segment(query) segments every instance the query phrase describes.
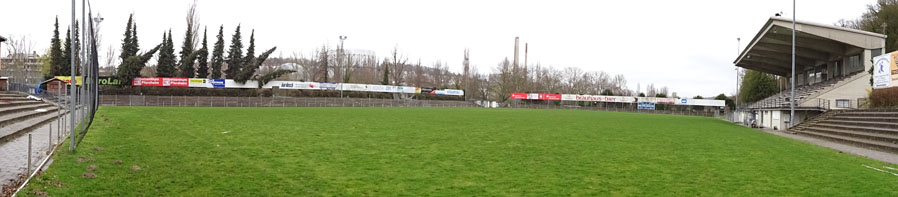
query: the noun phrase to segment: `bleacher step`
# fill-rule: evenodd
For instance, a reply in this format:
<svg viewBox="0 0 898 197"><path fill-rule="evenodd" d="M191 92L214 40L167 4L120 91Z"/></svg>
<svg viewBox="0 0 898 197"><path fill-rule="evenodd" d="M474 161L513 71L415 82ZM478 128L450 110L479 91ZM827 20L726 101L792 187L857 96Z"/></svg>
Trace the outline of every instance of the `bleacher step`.
<svg viewBox="0 0 898 197"><path fill-rule="evenodd" d="M31 111L24 111L16 113L8 114L0 116L0 129L5 128L5 126L24 120L43 115L52 113L55 114L58 108L54 107L44 107L42 111L33 110Z"/></svg>
<svg viewBox="0 0 898 197"><path fill-rule="evenodd" d="M837 120L845 120L854 121L858 120L867 121L890 122L898 122L898 117L873 117L853 116L834 116L836 117L832 117L832 119Z"/></svg>
<svg viewBox="0 0 898 197"><path fill-rule="evenodd" d="M886 128L898 129L898 122L886 121L869 121L847 120L837 120L830 119L823 121L822 121L818 123L833 124L838 124L854 126L870 126Z"/></svg>
<svg viewBox="0 0 898 197"><path fill-rule="evenodd" d="M898 117L898 112L845 112L840 114L840 116L848 116L859 117L857 116L866 117Z"/></svg>
<svg viewBox="0 0 898 197"><path fill-rule="evenodd" d="M847 130L860 131L877 133L884 134L894 135L898 135L898 129L887 128L875 127L863 126L841 125L825 123L822 123L818 124L812 125L818 127L823 127L837 129Z"/></svg>
<svg viewBox="0 0 898 197"><path fill-rule="evenodd" d="M883 142L871 140L854 138L836 135L817 132L811 131L797 131L798 133L815 137L847 143L854 144L862 146L886 151L896 153L898 153L898 144L894 144Z"/></svg>
<svg viewBox="0 0 898 197"><path fill-rule="evenodd" d="M33 100L27 100L23 101L16 101L0 102L0 108L7 107L25 105L38 103L42 103L44 102Z"/></svg>
<svg viewBox="0 0 898 197"><path fill-rule="evenodd" d="M885 134L864 132L847 130L836 129L816 127L810 127L802 131L808 131L824 133L842 136L850 138L858 138L888 143L898 145L898 135L891 135Z"/></svg>
<svg viewBox="0 0 898 197"><path fill-rule="evenodd" d="M6 107L0 107L0 116L2 116L8 114L16 113L18 112L32 110L45 107L52 106L51 104L47 103L35 103L33 104L16 106Z"/></svg>
<svg viewBox="0 0 898 197"><path fill-rule="evenodd" d="M46 114L26 120L22 121L0 128L0 144L6 143L15 138L36 128L38 128L48 122L53 121L57 117L57 113L49 113L51 114Z"/></svg>

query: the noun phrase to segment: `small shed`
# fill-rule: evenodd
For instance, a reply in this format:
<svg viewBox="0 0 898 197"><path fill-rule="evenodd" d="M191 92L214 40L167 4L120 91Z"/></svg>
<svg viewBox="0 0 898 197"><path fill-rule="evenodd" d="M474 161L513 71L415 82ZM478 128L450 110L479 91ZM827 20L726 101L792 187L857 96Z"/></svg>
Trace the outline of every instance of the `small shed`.
<svg viewBox="0 0 898 197"><path fill-rule="evenodd" d="M8 91L8 77L0 77L0 91Z"/></svg>
<svg viewBox="0 0 898 197"><path fill-rule="evenodd" d="M51 78L41 83L40 87L46 87L45 92L51 94L55 95L59 95L66 92L67 84L65 81L57 78Z"/></svg>

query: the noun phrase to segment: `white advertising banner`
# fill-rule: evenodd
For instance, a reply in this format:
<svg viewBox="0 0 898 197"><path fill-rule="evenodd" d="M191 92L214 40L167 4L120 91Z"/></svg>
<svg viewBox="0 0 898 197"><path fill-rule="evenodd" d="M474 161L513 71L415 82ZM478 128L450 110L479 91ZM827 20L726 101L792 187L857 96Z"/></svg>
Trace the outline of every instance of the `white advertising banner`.
<svg viewBox="0 0 898 197"><path fill-rule="evenodd" d="M562 94L562 100L571 101L581 101L604 102L609 102L628 103L632 103L636 102L636 98L632 97L618 96L612 96L590 95L586 95L566 94Z"/></svg>
<svg viewBox="0 0 898 197"><path fill-rule="evenodd" d="M539 98L539 94L537 93L530 93L527 95L527 99L532 100L538 100Z"/></svg>
<svg viewBox="0 0 898 197"><path fill-rule="evenodd" d="M724 100L701 99L699 99L681 98L676 103L677 105L681 105L702 106L711 106L722 107L726 105Z"/></svg>
<svg viewBox="0 0 898 197"><path fill-rule="evenodd" d="M258 88L258 81L246 81L246 82L242 84L230 79L226 79L225 82L225 88ZM268 86L264 88L270 88L270 86Z"/></svg>
<svg viewBox="0 0 898 197"><path fill-rule="evenodd" d="M649 97L640 97L636 98L639 102L643 102L662 103L673 104L677 102L673 99L671 98L667 98Z"/></svg>
<svg viewBox="0 0 898 197"><path fill-rule="evenodd" d="M405 86L399 86L398 88L398 92L403 93L408 93L412 94L416 93L420 93L420 91L419 89L415 87Z"/></svg>
<svg viewBox="0 0 898 197"><path fill-rule="evenodd" d="M724 100L720 100L702 99L690 99L694 103L691 105L704 106L711 106L722 107L726 105Z"/></svg>
<svg viewBox="0 0 898 197"><path fill-rule="evenodd" d="M198 78L190 78L189 81L188 87L207 88L213 88L213 86L210 79Z"/></svg>
<svg viewBox="0 0 898 197"><path fill-rule="evenodd" d="M462 96L464 95L464 91L463 90L449 89L446 89L442 90L438 90L434 91L434 94L439 95L449 95L458 96Z"/></svg>
<svg viewBox="0 0 898 197"><path fill-rule="evenodd" d="M366 84L359 84L345 83L341 83L340 88L345 91L368 91L368 88Z"/></svg>
<svg viewBox="0 0 898 197"><path fill-rule="evenodd" d="M573 94L562 94L562 101L577 101L577 96L579 95Z"/></svg>
<svg viewBox="0 0 898 197"><path fill-rule="evenodd" d="M267 83L265 87L269 87L268 85L270 84L274 86L278 86L281 89L293 89L314 90L319 90L320 88L320 83L316 82L311 82L289 81L273 81L268 84Z"/></svg>
<svg viewBox="0 0 898 197"><path fill-rule="evenodd" d="M396 86L382 85L367 85L367 91L376 92L383 92L394 93L398 92L398 88Z"/></svg>
<svg viewBox="0 0 898 197"><path fill-rule="evenodd" d="M892 55L893 52L877 56L873 58L873 89L889 88L898 85L896 81L898 81L898 67L893 56Z"/></svg>

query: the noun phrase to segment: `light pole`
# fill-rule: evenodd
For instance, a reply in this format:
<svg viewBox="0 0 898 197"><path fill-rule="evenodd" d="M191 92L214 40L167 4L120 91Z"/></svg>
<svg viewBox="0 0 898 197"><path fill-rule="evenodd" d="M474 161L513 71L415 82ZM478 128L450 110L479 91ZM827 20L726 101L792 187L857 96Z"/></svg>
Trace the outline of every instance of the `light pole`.
<svg viewBox="0 0 898 197"><path fill-rule="evenodd" d="M340 50L339 48L340 55L340 59L342 66L343 72L342 70L342 75L343 75L341 80L344 83L348 82L343 80L347 79L346 78L346 73L348 70L349 69L345 69L346 65L346 62L341 62L344 61L344 55L345 55L343 46L344 40L348 38L348 36L339 35L340 43ZM340 94L341 100L343 97L343 91L341 87Z"/></svg>
<svg viewBox="0 0 898 197"><path fill-rule="evenodd" d="M734 98L734 110L737 106L738 108L738 102L740 79L739 77L740 75L738 67L738 65L733 65L735 66L736 76L736 87L735 94L736 98ZM741 38L738 38L737 36L737 57L742 54L741 53L740 49L741 43Z"/></svg>
<svg viewBox="0 0 898 197"><path fill-rule="evenodd" d="M69 151L72 152L74 151L74 143L75 137L74 133L75 129L75 116L76 112L75 109L76 89L75 91L76 86L75 77L75 59L76 55L73 50L70 50L71 57L70 60L70 65L71 83L70 90L72 94L70 98L70 108L69 112L71 117L70 133L70 142ZM76 13L76 0L72 0L72 19L71 25L73 30L75 29ZM70 31L70 37L74 38L76 31ZM76 47L73 38L70 43L72 47Z"/></svg>
<svg viewBox="0 0 898 197"><path fill-rule="evenodd" d="M791 67L792 71L791 76L791 88L790 109L790 115L789 122L790 128L795 125L794 121L795 109L795 51L796 27L795 23L796 17L796 0L793 0L793 4L792 35L792 49L791 47L792 52L791 56L792 60Z"/></svg>

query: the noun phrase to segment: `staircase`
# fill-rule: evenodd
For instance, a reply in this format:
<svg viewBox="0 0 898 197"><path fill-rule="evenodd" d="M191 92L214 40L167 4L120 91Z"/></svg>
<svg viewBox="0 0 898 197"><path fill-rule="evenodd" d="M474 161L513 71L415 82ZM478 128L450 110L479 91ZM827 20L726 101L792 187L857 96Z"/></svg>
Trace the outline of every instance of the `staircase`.
<svg viewBox="0 0 898 197"><path fill-rule="evenodd" d="M35 100L27 97L27 95L10 92L0 92L0 145L14 139L46 123L54 120L57 116L58 107L51 103Z"/></svg>
<svg viewBox="0 0 898 197"><path fill-rule="evenodd" d="M841 111L831 110L809 121L807 121L790 129L790 131L803 135L830 140L893 153L898 153L898 110L849 110Z"/></svg>

